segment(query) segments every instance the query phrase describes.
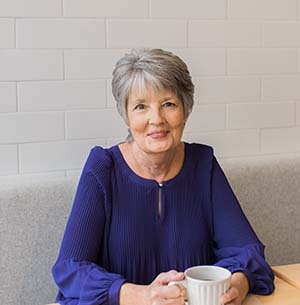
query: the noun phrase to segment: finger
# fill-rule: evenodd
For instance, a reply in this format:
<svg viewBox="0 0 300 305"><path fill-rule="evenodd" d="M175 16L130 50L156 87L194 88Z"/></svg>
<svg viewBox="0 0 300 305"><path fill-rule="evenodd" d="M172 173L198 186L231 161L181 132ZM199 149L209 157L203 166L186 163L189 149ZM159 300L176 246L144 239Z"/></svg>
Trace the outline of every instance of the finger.
<svg viewBox="0 0 300 305"><path fill-rule="evenodd" d="M220 301L221 301L221 304L227 304L234 300L235 299L239 296L238 290L234 287L230 287L228 291L223 294Z"/></svg>
<svg viewBox="0 0 300 305"><path fill-rule="evenodd" d="M153 287L151 295L153 299L158 298L168 299L172 299L182 297L182 295L180 287L176 285L170 286L160 285L162 286Z"/></svg>
<svg viewBox="0 0 300 305"><path fill-rule="evenodd" d="M178 281L184 279L184 273L182 272L178 272L175 270L174 270L167 271L169 272L159 274L155 281L156 282L161 283L159 284L165 285L169 283L171 281Z"/></svg>
<svg viewBox="0 0 300 305"><path fill-rule="evenodd" d="M162 301L163 305L184 305L185 301L183 298L184 297L178 297L180 298L166 299Z"/></svg>
<svg viewBox="0 0 300 305"><path fill-rule="evenodd" d="M185 287L186 286L184 286L180 283L176 284L174 285L176 285L180 288L181 292L181 295L184 299L185 301L187 298L187 291Z"/></svg>

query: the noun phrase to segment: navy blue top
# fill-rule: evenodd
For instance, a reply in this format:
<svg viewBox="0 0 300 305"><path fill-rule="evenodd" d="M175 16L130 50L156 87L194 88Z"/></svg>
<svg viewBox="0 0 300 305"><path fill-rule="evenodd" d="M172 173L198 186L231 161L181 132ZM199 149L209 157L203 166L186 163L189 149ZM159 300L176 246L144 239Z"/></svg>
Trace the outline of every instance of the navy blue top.
<svg viewBox="0 0 300 305"><path fill-rule="evenodd" d="M264 247L258 239L245 216L227 180L214 155L211 147L199 144L185 144L185 154L183 166L178 174L173 178L164 182L161 191L161 211L158 215L158 200L159 184L154 180L142 178L133 172L126 162L117 145L107 149L96 147L92 149L83 169L57 261L52 270L54 279L59 288L56 301L62 304L100 304L119 305L119 289L125 281L138 284L150 284L159 273L174 269L180 272L194 265L213 264L227 268L232 272L243 271L248 278L251 292L259 294L270 294L274 288L272 271L264 258Z"/></svg>

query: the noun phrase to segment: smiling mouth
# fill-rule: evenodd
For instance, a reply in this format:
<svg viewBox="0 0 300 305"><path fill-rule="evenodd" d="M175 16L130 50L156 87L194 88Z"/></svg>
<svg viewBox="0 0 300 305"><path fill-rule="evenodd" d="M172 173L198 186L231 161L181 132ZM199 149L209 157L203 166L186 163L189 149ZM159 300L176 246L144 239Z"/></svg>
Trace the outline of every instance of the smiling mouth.
<svg viewBox="0 0 300 305"><path fill-rule="evenodd" d="M160 139L165 137L168 133L168 131L158 131L156 132L152 132L147 135L154 139Z"/></svg>

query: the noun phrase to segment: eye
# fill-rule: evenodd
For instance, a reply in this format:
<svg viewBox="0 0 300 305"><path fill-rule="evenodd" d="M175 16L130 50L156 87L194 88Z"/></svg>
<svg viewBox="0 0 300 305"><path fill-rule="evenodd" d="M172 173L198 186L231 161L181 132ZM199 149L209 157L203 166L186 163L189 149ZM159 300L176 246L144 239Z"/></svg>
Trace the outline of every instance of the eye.
<svg viewBox="0 0 300 305"><path fill-rule="evenodd" d="M176 106L176 104L172 102L165 102L163 105L163 107L172 107Z"/></svg>
<svg viewBox="0 0 300 305"><path fill-rule="evenodd" d="M141 110L145 109L145 105L143 104L139 104L135 106L134 109L135 110Z"/></svg>

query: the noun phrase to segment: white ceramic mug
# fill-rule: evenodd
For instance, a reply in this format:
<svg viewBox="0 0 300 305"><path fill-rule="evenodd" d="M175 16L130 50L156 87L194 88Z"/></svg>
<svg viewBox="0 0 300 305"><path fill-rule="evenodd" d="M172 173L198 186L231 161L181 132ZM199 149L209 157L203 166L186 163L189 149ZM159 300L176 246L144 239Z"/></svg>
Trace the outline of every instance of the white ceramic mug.
<svg viewBox="0 0 300 305"><path fill-rule="evenodd" d="M174 281L169 283L169 285L176 285L180 284L184 286L187 293L187 297L188 305L221 305L220 300L222 295L228 290L230 286L231 272L224 268L216 266L196 266L188 269L184 272L186 278L182 281Z"/></svg>

